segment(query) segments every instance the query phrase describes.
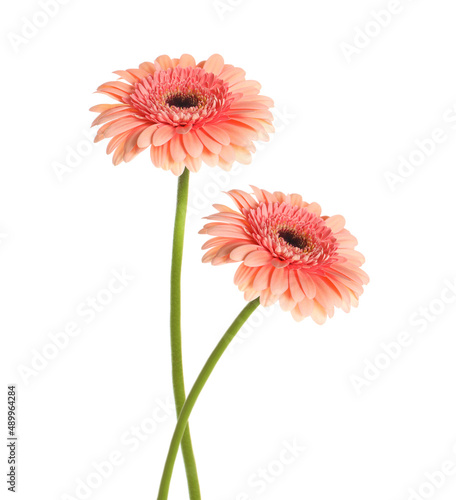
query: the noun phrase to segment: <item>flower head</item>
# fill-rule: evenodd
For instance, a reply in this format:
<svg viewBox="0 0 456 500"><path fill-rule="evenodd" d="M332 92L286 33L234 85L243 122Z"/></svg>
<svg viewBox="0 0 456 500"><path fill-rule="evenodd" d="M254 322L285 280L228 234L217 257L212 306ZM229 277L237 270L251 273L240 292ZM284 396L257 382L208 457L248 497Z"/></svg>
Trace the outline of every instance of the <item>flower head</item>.
<svg viewBox="0 0 456 500"><path fill-rule="evenodd" d="M241 263L236 271L234 281L249 302L259 296L262 306L268 306L278 301L284 311L291 311L294 318L299 321L310 315L318 324L323 324L328 316L333 317L335 307L340 307L347 313L352 306L357 306L359 297L363 292L363 287L369 280L365 272L359 268L364 262L364 256L355 250L358 241L345 227L345 219L341 216L322 216L319 204L304 202L299 194L286 195L280 192L270 193L252 186L254 196L240 190L233 190L227 193L234 200L239 212L223 205L213 205L219 212L206 218L212 221L199 232L214 236L204 244L203 249L208 249L202 262L210 262L214 265L236 262Z"/></svg>
<svg viewBox="0 0 456 500"><path fill-rule="evenodd" d="M100 113L92 125L101 125L94 142L110 137L107 154L114 152L113 163L129 162L138 154L149 147L153 165L180 175L185 167L195 172L200 169L202 162L229 170L234 161L246 164L251 161L251 153L255 151L254 140L269 141L268 133L274 130L272 124L273 117L269 109L274 104L270 98L259 95L261 87L257 81L246 80L244 70L225 63L221 55L212 55L208 60L197 64L191 55L183 55L177 60L164 55L157 58L154 63L144 62L136 69L114 72L126 81L111 81L100 86L97 91L116 99L121 104L103 104L95 106L90 110Z"/></svg>

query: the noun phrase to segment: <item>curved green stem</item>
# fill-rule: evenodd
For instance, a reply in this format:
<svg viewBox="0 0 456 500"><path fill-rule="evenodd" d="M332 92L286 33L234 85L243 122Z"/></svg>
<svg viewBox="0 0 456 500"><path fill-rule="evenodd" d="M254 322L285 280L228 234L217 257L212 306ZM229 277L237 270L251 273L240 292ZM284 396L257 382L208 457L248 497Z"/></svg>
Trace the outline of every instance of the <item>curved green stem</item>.
<svg viewBox="0 0 456 500"><path fill-rule="evenodd" d="M182 354L181 329L181 278L185 224L188 200L189 170L185 169L178 180L177 204L176 209L173 243L171 275L171 305L170 324L173 386L177 417L178 418L186 399L184 380ZM187 478L190 500L201 500L201 495L189 427L186 425L183 431L181 446Z"/></svg>
<svg viewBox="0 0 456 500"><path fill-rule="evenodd" d="M180 414L169 449L163 473L157 500L167 500L173 468L181 441L185 436L188 421L193 408L203 388L216 365L230 343L243 325L259 305L259 299L255 299L247 304L226 332L208 359L189 394Z"/></svg>

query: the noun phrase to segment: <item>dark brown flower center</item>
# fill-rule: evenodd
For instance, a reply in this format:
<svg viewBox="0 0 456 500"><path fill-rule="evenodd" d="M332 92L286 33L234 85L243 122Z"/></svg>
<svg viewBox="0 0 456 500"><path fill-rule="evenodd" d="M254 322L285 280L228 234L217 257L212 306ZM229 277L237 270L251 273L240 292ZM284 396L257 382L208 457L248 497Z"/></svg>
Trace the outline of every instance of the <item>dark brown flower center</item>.
<svg viewBox="0 0 456 500"><path fill-rule="evenodd" d="M288 244L299 249L304 250L306 249L308 243L306 239L303 235L298 234L290 229L283 229L278 231L278 236L284 240Z"/></svg>
<svg viewBox="0 0 456 500"><path fill-rule="evenodd" d="M193 94L185 94L180 92L175 94L167 98L166 103L170 106L172 106L183 109L198 106L199 102L197 95Z"/></svg>

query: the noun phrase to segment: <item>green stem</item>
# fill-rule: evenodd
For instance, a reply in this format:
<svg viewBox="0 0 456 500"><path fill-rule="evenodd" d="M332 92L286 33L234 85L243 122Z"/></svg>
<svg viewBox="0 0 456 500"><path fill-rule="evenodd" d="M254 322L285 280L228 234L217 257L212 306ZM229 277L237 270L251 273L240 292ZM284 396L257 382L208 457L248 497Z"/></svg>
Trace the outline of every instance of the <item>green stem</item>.
<svg viewBox="0 0 456 500"><path fill-rule="evenodd" d="M217 363L235 336L250 316L259 305L259 299L255 299L247 304L226 332L208 359L189 394L180 414L178 420L171 442L163 473L157 500L167 500L173 468L181 441L185 436L188 421L193 408L201 392Z"/></svg>
<svg viewBox="0 0 456 500"><path fill-rule="evenodd" d="M177 417L178 418L186 399L183 369L181 331L181 278L185 224L188 200L189 170L185 169L178 180L177 204L176 209L173 243L171 275L171 305L170 324L173 386ZM189 427L186 425L183 430L181 446L187 478L190 500L201 500L201 495Z"/></svg>

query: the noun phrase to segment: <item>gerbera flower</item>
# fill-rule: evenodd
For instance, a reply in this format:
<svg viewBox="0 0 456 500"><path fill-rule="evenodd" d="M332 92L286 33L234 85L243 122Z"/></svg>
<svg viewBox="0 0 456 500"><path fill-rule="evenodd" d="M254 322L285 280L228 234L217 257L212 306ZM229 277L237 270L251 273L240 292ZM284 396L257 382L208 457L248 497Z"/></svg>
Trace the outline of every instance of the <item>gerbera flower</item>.
<svg viewBox="0 0 456 500"><path fill-rule="evenodd" d="M114 152L113 163L129 162L138 154L149 147L153 165L180 175L185 167L194 172L199 170L202 162L229 170L234 161L246 164L251 161L251 153L255 151L254 140L269 141L268 133L273 132L271 108L274 102L269 98L259 95L261 87L258 82L245 79L245 70L226 64L220 55L213 55L207 60L197 64L192 56L186 54L177 59L172 59L166 55L158 57L154 63L144 62L138 68L114 72L126 81L111 81L100 86L97 91L116 99L121 104L103 104L95 106L90 110L101 113L92 124L101 126L94 142L110 137L107 154Z"/></svg>
<svg viewBox="0 0 456 500"><path fill-rule="evenodd" d="M222 205L213 205L219 212L206 218L211 221L199 233L215 236L204 244L203 249L209 249L203 258L203 262L210 262L214 265L236 262L241 262L235 274L234 282L244 294L246 300L250 301L260 296L262 306L269 306L278 301L283 310L291 312L295 320L299 321L310 315L317 324L323 324L328 316L333 317L335 307L340 307L347 313L352 306L357 306L359 297L363 292L363 287L369 280L365 272L359 268L364 262L364 256L355 250L358 241L345 227L345 219L341 216L321 216L321 207L315 203L305 203L299 194L286 195L280 192L270 193L252 186L254 196L240 190L233 190L228 193L237 206L239 212Z"/></svg>

